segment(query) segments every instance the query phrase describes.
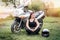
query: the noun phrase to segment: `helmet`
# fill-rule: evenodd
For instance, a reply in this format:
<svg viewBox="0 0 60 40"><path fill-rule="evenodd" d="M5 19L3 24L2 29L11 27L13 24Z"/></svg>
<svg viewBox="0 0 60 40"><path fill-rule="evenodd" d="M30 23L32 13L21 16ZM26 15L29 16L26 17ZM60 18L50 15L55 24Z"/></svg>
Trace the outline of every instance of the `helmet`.
<svg viewBox="0 0 60 40"><path fill-rule="evenodd" d="M49 37L49 30L47 29L43 29L42 34L43 37Z"/></svg>

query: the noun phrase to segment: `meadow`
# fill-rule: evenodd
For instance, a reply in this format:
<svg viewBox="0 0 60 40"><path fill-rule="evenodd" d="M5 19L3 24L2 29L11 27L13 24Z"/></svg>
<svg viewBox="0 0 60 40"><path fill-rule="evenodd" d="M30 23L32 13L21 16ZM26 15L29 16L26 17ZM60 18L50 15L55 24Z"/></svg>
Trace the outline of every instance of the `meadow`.
<svg viewBox="0 0 60 40"><path fill-rule="evenodd" d="M14 20L7 20L0 22L0 40L60 40L60 18L58 17L47 17L44 19L44 23L42 28L40 32L39 31L39 35L27 35L25 29L22 29L20 33L16 34L12 33L10 27L11 29L11 25ZM42 38L41 33L44 28L46 28L50 30L50 36L46 38L47 37L43 37Z"/></svg>

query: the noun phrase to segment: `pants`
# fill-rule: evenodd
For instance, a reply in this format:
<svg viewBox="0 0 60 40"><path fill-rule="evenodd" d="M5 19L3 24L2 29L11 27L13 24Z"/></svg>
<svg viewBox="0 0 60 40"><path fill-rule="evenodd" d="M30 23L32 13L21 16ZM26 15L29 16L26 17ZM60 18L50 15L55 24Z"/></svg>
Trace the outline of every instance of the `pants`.
<svg viewBox="0 0 60 40"><path fill-rule="evenodd" d="M40 28L36 28L38 29L33 32L27 28L26 29L27 34L38 34L40 30Z"/></svg>

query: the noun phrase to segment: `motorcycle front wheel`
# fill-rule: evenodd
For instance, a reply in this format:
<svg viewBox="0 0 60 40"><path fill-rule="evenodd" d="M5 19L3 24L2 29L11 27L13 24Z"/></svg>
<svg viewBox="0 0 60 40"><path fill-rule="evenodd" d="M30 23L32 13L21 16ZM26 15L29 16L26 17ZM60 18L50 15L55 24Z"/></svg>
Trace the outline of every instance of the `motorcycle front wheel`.
<svg viewBox="0 0 60 40"><path fill-rule="evenodd" d="M19 23L15 21L11 26L11 29L12 33L19 33L21 30L20 26L19 28Z"/></svg>

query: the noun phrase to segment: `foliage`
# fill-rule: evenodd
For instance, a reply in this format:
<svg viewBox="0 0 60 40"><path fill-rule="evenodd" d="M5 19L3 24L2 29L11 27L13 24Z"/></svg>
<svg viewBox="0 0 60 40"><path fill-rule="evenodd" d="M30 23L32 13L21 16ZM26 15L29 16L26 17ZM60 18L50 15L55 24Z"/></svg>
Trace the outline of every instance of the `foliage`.
<svg viewBox="0 0 60 40"><path fill-rule="evenodd" d="M41 1L37 0L37 3L36 0L33 0L31 5L29 5L29 9L37 11L40 10L44 10L44 5Z"/></svg>

